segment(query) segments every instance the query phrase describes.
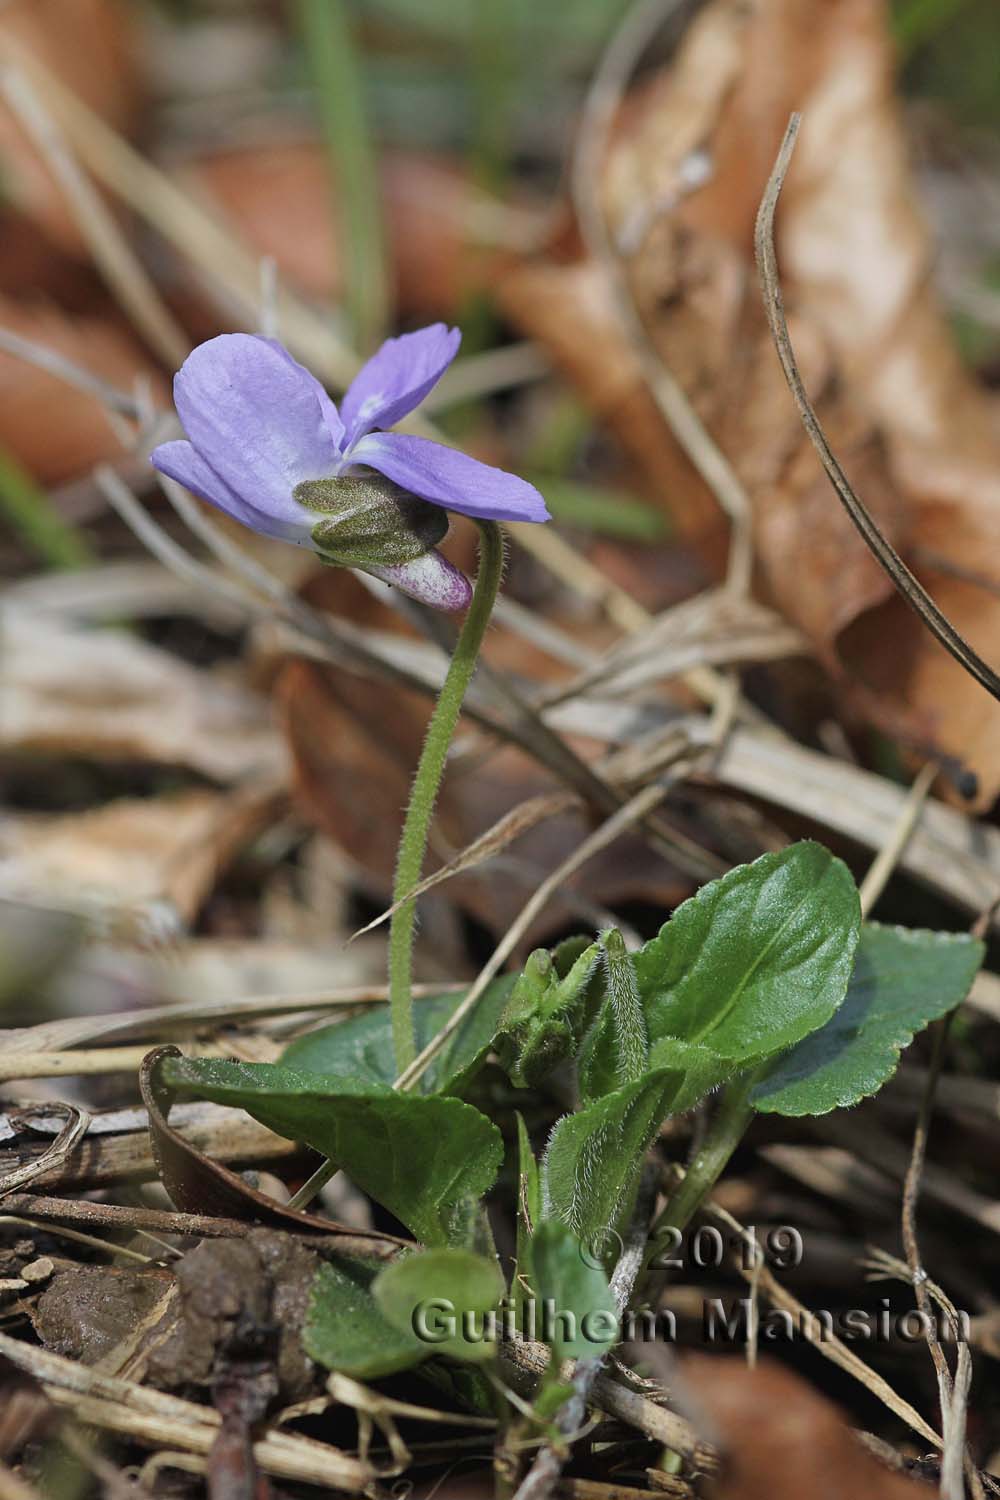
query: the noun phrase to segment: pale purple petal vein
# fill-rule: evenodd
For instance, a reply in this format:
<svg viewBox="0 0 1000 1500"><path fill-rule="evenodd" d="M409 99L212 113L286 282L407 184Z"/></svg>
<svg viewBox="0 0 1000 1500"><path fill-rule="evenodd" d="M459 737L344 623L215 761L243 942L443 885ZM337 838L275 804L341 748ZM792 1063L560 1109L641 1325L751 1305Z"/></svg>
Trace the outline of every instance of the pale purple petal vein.
<svg viewBox="0 0 1000 1500"><path fill-rule="evenodd" d="M422 402L455 357L461 340L460 330L438 323L413 333L387 340L361 370L341 400L341 416L347 432L346 447L350 447L371 430L392 427Z"/></svg>
<svg viewBox="0 0 1000 1500"><path fill-rule="evenodd" d="M312 375L271 341L247 334L222 335L194 349L174 379L175 405L188 438L201 456L233 492L243 495L255 509L266 510L278 520L294 526L302 511L291 493L300 481L326 477L336 472L341 455L331 427L332 401Z"/></svg>
<svg viewBox="0 0 1000 1500"><path fill-rule="evenodd" d="M160 445L150 454L150 461L157 470L251 529L273 538L311 545L310 532L316 518L294 502L298 520L276 516L270 507L255 506L245 496L233 490L202 457L189 441L175 440Z"/></svg>

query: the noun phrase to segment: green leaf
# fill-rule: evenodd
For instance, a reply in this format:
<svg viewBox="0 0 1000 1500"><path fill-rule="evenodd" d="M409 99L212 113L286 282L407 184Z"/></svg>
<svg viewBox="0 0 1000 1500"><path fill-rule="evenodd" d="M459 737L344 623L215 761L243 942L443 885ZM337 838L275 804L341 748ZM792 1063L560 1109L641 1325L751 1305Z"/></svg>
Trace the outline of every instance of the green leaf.
<svg viewBox="0 0 1000 1500"><path fill-rule="evenodd" d="M400 1333L417 1339L428 1354L443 1354L475 1364L497 1357L497 1331L488 1323L505 1291L504 1280L495 1262L468 1250L450 1248L411 1255L384 1268L373 1284L373 1297L384 1318Z"/></svg>
<svg viewBox="0 0 1000 1500"><path fill-rule="evenodd" d="M691 1109L714 1089L727 1082L738 1072L743 1071L743 1065L729 1058L721 1057L703 1044L684 1042L672 1037L661 1038L651 1049L649 1063L651 1069L669 1069L677 1075L677 1085L668 1096L666 1103L666 1113L679 1114Z"/></svg>
<svg viewBox="0 0 1000 1500"><path fill-rule="evenodd" d="M551 513L557 521L624 540L649 542L662 541L668 534L669 528L665 516L651 505L624 491L530 471L524 476L542 490Z"/></svg>
<svg viewBox="0 0 1000 1500"><path fill-rule="evenodd" d="M533 1238L532 1251L536 1284L542 1304L542 1326L557 1363L570 1359L598 1358L614 1346L620 1336L617 1309L603 1270L592 1263L590 1253L566 1225L556 1220L549 1220L539 1226Z"/></svg>
<svg viewBox="0 0 1000 1500"><path fill-rule="evenodd" d="M65 518L57 503L21 464L12 452L0 447L0 513L24 543L47 566L63 569L79 569L98 561L82 531Z"/></svg>
<svg viewBox="0 0 1000 1500"><path fill-rule="evenodd" d="M396 1074L389 1007L380 1005L348 1020L323 1027L292 1042L282 1056L281 1065L308 1072L351 1077L387 1084L393 1084ZM419 1087L421 1093L454 1093L460 1090L491 1047L499 1021L513 989L516 976L506 975L492 982L423 1075ZM418 1053L441 1030L465 996L460 992L418 1000L414 1004L414 1026Z"/></svg>
<svg viewBox="0 0 1000 1500"><path fill-rule="evenodd" d="M896 1070L901 1051L924 1026L946 1014L964 999L984 958L984 945L968 936L867 924L863 929L846 998L829 1022L772 1063L749 1097L756 1110L794 1116L823 1114L837 1107L850 1106L877 1092Z"/></svg>
<svg viewBox="0 0 1000 1500"><path fill-rule="evenodd" d="M345 259L345 301L355 347L367 352L373 351L391 321L390 294L377 158L366 97L366 56L360 40L357 11L344 0L298 0L297 8L306 57L313 75L319 120L322 127L337 208L337 232L342 234Z"/></svg>
<svg viewBox="0 0 1000 1500"><path fill-rule="evenodd" d="M681 905L656 937L633 956L652 1044L666 1037L705 1045L713 1054L745 1066L789 1048L828 1021L846 992L861 923L857 891L847 867L819 844L807 840L732 870Z"/></svg>
<svg viewBox="0 0 1000 1500"><path fill-rule="evenodd" d="M532 1278L532 1235L542 1216L540 1174L523 1118L518 1111L516 1115L518 1136L518 1184L516 1256L516 1265L511 1290L520 1328L520 1312L526 1300L535 1294Z"/></svg>
<svg viewBox="0 0 1000 1500"><path fill-rule="evenodd" d="M560 1410L567 1400L575 1391L572 1383L555 1380L543 1386L534 1396L532 1409L535 1418L543 1421L551 1418Z"/></svg>
<svg viewBox="0 0 1000 1500"><path fill-rule="evenodd" d="M410 1367L427 1358L433 1351L411 1331L400 1330L386 1318L374 1300L370 1288L380 1264L341 1259L321 1266L314 1279L303 1331L303 1343L308 1354L324 1366L362 1380L378 1378Z"/></svg>
<svg viewBox="0 0 1000 1500"><path fill-rule="evenodd" d="M581 1111L563 1117L553 1129L542 1164L543 1206L546 1219L555 1218L568 1225L585 1245L593 1243L621 1224L631 1207L643 1156L657 1135L669 1101L683 1081L683 1073L661 1069L624 1088L607 1095Z"/></svg>
<svg viewBox="0 0 1000 1500"><path fill-rule="evenodd" d="M479 1111L457 1099L404 1094L371 1080L321 1076L267 1064L252 1064L211 1059L168 1059L163 1069L170 1085L226 1105L242 1108L278 1134L308 1144L340 1165L358 1186L397 1216L416 1237L430 1244L448 1243L458 1207L467 1197L479 1198L493 1184L503 1155L503 1140L496 1126Z"/></svg>
<svg viewBox="0 0 1000 1500"><path fill-rule="evenodd" d="M519 57L524 58L524 65L565 74L590 61L590 53L603 43L626 8L627 0L567 0L556 8L520 3L512 7L510 0L377 0L374 10L410 26L451 48L468 47L483 23L482 16L493 17L510 32Z"/></svg>
<svg viewBox="0 0 1000 1500"><path fill-rule="evenodd" d="M601 947L608 992L600 1011L584 1042L578 1062L578 1078L583 1101L589 1102L639 1079L648 1068L648 1046L645 1019L637 985L634 965L619 932L613 929L601 935Z"/></svg>

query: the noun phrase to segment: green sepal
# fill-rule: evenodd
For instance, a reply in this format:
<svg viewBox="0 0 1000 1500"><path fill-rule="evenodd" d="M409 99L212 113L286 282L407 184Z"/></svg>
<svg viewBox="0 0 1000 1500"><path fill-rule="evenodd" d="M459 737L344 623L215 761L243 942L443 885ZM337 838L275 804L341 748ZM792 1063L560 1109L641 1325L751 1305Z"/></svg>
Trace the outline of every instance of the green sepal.
<svg viewBox="0 0 1000 1500"><path fill-rule="evenodd" d="M378 474L303 481L293 489L294 498L308 509L321 514L310 534L322 557L340 566L363 568L398 566L419 559L433 549L447 534L449 522L445 509L421 499Z"/></svg>

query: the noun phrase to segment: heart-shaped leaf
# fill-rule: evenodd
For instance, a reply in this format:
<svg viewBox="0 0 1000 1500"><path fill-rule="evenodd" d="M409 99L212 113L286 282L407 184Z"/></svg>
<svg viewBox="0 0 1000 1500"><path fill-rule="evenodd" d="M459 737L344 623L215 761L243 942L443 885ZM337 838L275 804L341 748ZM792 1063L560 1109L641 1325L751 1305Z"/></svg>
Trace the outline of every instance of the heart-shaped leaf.
<svg viewBox="0 0 1000 1500"><path fill-rule="evenodd" d="M900 1052L924 1026L946 1014L964 999L984 958L984 944L964 935L867 924L862 931L846 999L828 1022L770 1065L751 1092L751 1102L757 1110L795 1116L816 1115L854 1104L878 1091L897 1068Z"/></svg>
<svg viewBox="0 0 1000 1500"><path fill-rule="evenodd" d="M427 1353L445 1354L472 1363L482 1363L497 1356L498 1326L494 1313L506 1287L496 1262L464 1249L448 1248L408 1256L383 1269L373 1284L373 1296L382 1315L401 1335L417 1339Z"/></svg>
<svg viewBox="0 0 1000 1500"><path fill-rule="evenodd" d="M651 1044L668 1037L707 1046L712 1053L745 1066L791 1047L828 1020L845 995L860 927L859 897L848 868L820 845L807 840L734 869L681 905L656 937L633 956Z"/></svg>
<svg viewBox="0 0 1000 1500"><path fill-rule="evenodd" d="M284 1052L280 1064L300 1071L358 1078L391 1085L397 1076L388 1007L379 1005L347 1020L323 1027L293 1041ZM492 982L422 1076L419 1087L421 1093L457 1092L490 1048L516 978L510 974ZM413 1009L416 1046L418 1052L441 1030L465 996L460 992L415 1001Z"/></svg>
<svg viewBox="0 0 1000 1500"><path fill-rule="evenodd" d="M362 1380L378 1378L410 1367L424 1360L435 1351L409 1331L399 1329L385 1317L372 1296L371 1283L380 1266L342 1259L321 1266L313 1282L303 1333L303 1342L308 1354L326 1367Z"/></svg>
<svg viewBox="0 0 1000 1500"><path fill-rule="evenodd" d="M495 1124L471 1106L455 1098L405 1094L370 1080L323 1076L278 1066L207 1059L173 1059L164 1064L165 1075L172 1087L243 1109L277 1133L314 1147L343 1168L356 1184L399 1218L418 1238L430 1244L446 1244L451 1237L456 1213L463 1200L482 1196L494 1182L503 1154L503 1140Z"/></svg>

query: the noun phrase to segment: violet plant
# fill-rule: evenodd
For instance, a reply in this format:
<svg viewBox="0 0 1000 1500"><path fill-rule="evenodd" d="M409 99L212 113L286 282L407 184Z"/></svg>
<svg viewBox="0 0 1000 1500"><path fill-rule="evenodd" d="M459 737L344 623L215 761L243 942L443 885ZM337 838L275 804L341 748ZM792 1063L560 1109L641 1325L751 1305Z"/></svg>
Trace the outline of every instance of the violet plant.
<svg viewBox="0 0 1000 1500"><path fill-rule="evenodd" d="M244 1109L271 1129L323 1152L416 1237L415 1253L385 1268L340 1259L319 1272L304 1332L310 1354L333 1369L367 1380L440 1357L479 1364L499 1351L457 1339L440 1344L413 1327L415 1308L440 1296L478 1313L553 1296L580 1321L591 1312L606 1329L614 1259L634 1213L642 1164L655 1152L663 1121L704 1105L712 1121L680 1184L646 1232L647 1271L670 1266L689 1223L758 1112L800 1117L856 1105L883 1087L915 1033L962 1002L984 957L984 945L970 936L862 923L856 884L845 864L816 842L804 841L731 870L677 907L657 935L631 953L614 930L534 953L521 973L493 981L410 1092L396 1090L390 1018L379 1009L310 1032L288 1045L279 1065L213 1059L168 1059L162 1065L168 1088ZM516 1266L507 1291L497 1281L496 1254L482 1207L486 1193L495 1194L505 1152L498 1117L512 1132ZM437 1035L463 998L449 993L414 1006L420 1044ZM535 1409L542 1426L567 1389L546 1379L538 1389ZM607 1345L565 1349L552 1346L553 1358L599 1356ZM542 1117L539 1151L524 1121Z"/></svg>
<svg viewBox="0 0 1000 1500"><path fill-rule="evenodd" d="M175 377L173 398L187 438L158 445L151 455L153 466L247 527L269 537L311 548L324 563L363 570L434 609L468 611L426 734L398 851L389 942L390 1001L397 1071L401 1074L415 1058L411 997L415 902L402 899L419 884L433 812L449 747L499 589L504 561L503 521L544 522L550 518L541 494L526 481L430 439L388 430L415 410L436 384L457 354L461 336L458 330L439 323L387 341L362 368L337 407L319 381L274 340L240 333L217 336L193 350ZM480 531L480 565L475 587L437 550L448 529L448 510L473 518Z"/></svg>
<svg viewBox="0 0 1000 1500"><path fill-rule="evenodd" d="M613 929L531 954L522 972L494 980L467 1012L455 993L411 1004L412 900L397 908L390 937L390 1007L310 1032L290 1044L278 1065L167 1057L158 1064L166 1087L244 1109L274 1131L317 1149L328 1161L307 1188L336 1165L415 1236L414 1249L384 1267L336 1256L318 1272L303 1333L310 1355L335 1370L364 1380L427 1364L438 1379L457 1361L489 1368L501 1351L479 1339L425 1337L413 1320L420 1307L444 1294L456 1310L477 1316L547 1298L603 1330L598 1339L552 1337L550 1369L535 1391L534 1418L542 1429L570 1391L557 1377L560 1360L598 1360L615 1342L614 1322L631 1292L615 1273L613 1246L634 1227L642 1165L657 1149L663 1119L707 1106L712 1121L681 1182L652 1224L643 1216L648 1271L667 1258L759 1111L798 1117L856 1104L882 1088L915 1033L962 1002L983 959L983 944L969 937L863 924L855 882L846 866L820 845L807 840L737 867L678 906L658 934L632 953ZM274 342L236 334L195 350L176 378L176 404L189 439L156 449L155 466L256 531L311 547L327 563L364 569L436 608L468 610L428 731L400 844L395 885L397 901L417 885L444 760L499 586L503 555L500 520L547 520L544 502L530 484L424 439L386 431L423 399L454 355L459 335L439 325L383 345L336 407L316 380ZM516 1223L516 1264L509 1288L501 1274L483 1200L496 1190L505 1150L499 1116L516 1142L516 1191L507 1195ZM450 509L472 516L480 527L480 566L474 589L438 552ZM409 1090L394 1086L415 1052L437 1037L440 1044ZM524 1121L529 1117L544 1123L538 1152ZM471 1400L476 1383L468 1379L454 1394Z"/></svg>

